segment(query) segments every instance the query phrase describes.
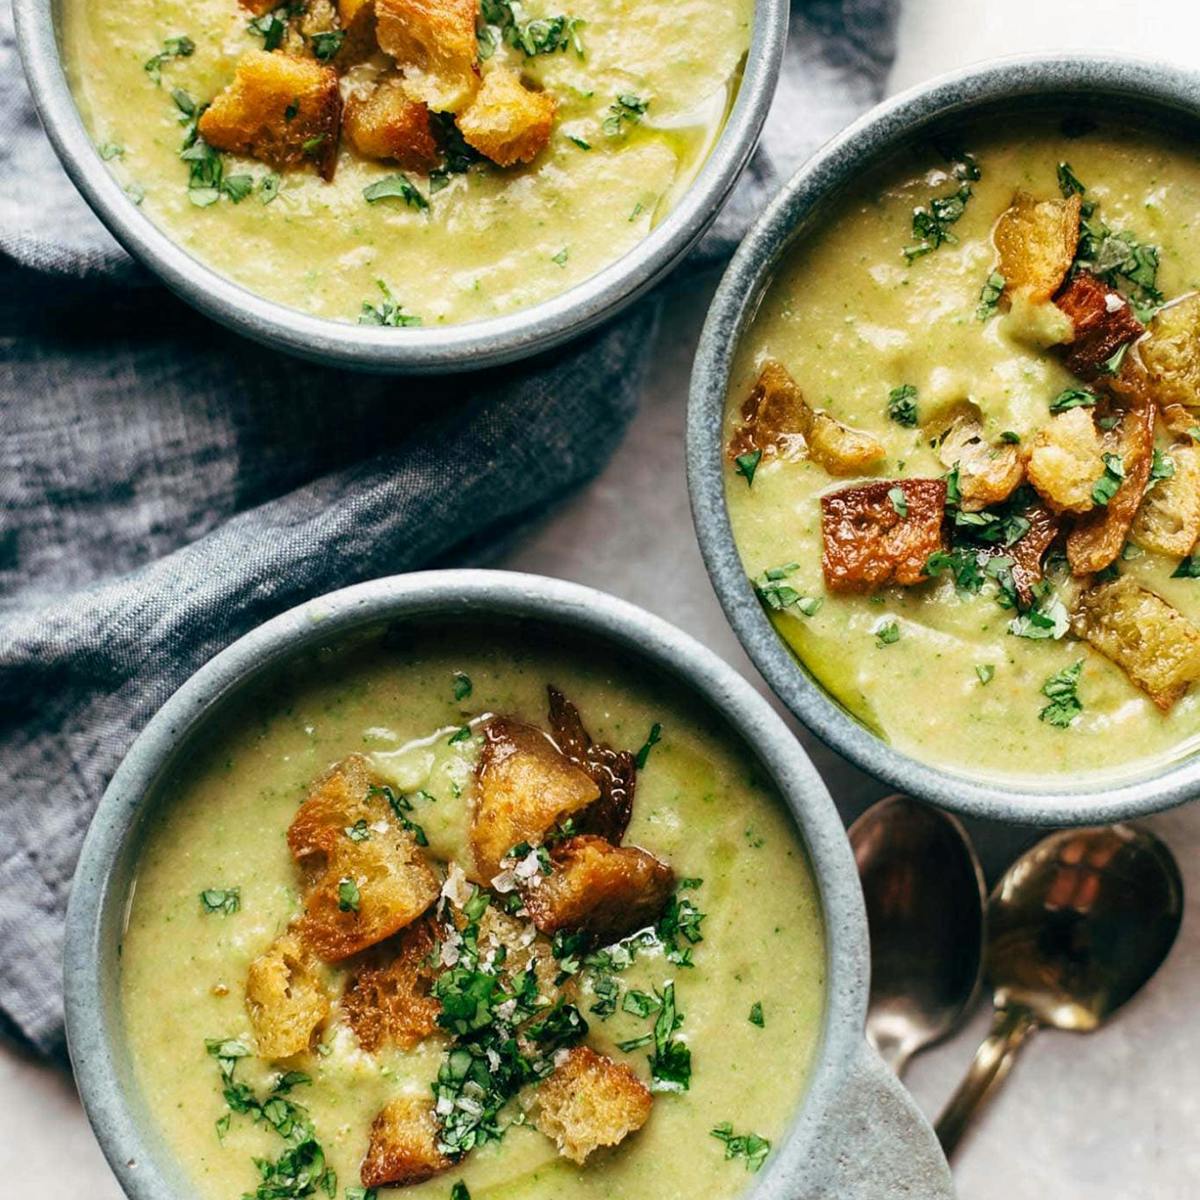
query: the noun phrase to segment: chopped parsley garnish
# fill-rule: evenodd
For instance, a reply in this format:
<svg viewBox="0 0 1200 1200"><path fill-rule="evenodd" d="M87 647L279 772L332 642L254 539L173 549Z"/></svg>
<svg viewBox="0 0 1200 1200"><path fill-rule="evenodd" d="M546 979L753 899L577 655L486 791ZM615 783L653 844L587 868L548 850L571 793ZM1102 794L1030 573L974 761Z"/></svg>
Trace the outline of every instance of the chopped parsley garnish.
<svg viewBox="0 0 1200 1200"><path fill-rule="evenodd" d="M746 479L748 486L752 485L755 474L763 454L761 448L736 456L735 461L736 471Z"/></svg>
<svg viewBox="0 0 1200 1200"><path fill-rule="evenodd" d="M765 1027L765 1021L761 1002L755 1002L751 1007L748 1019L750 1023L760 1028Z"/></svg>
<svg viewBox="0 0 1200 1200"><path fill-rule="evenodd" d="M912 428L918 424L918 411L916 403L917 388L910 384L904 384L890 389L887 408L888 416L895 422L903 426Z"/></svg>
<svg viewBox="0 0 1200 1200"><path fill-rule="evenodd" d="M617 1048L623 1052L628 1053L648 1045L654 1040L653 1035L648 1033L634 1038L623 1041L617 1043Z"/></svg>
<svg viewBox="0 0 1200 1200"><path fill-rule="evenodd" d="M1106 453L1102 456L1105 467L1103 474L1092 487L1092 499L1097 506L1106 507L1119 489L1125 477L1123 460L1118 454Z"/></svg>
<svg viewBox="0 0 1200 1200"><path fill-rule="evenodd" d="M162 50L144 63L144 69L157 86L161 86L162 78L162 69L171 59L190 57L195 52L195 43L186 34L164 39Z"/></svg>
<svg viewBox="0 0 1200 1200"><path fill-rule="evenodd" d="M365 1188L361 1186L353 1185L346 1187L344 1194L344 1200L377 1200L377 1191L373 1188ZM452 1189L452 1200L455 1200L455 1193ZM462 1186L461 1183L455 1186Z"/></svg>
<svg viewBox="0 0 1200 1200"><path fill-rule="evenodd" d="M338 906L340 911L347 912L358 912L361 899L359 888L353 878L347 876L340 879L338 885Z"/></svg>
<svg viewBox="0 0 1200 1200"><path fill-rule="evenodd" d="M1069 629L1069 616L1062 600L1054 594L1051 584L1045 579L1033 586L1034 602L1029 609L1009 622L1008 630L1010 634L1032 640L1061 639Z"/></svg>
<svg viewBox="0 0 1200 1200"><path fill-rule="evenodd" d="M1060 392L1049 404L1049 411L1055 414L1064 412L1077 407L1094 407L1098 401L1095 394L1089 390L1081 388L1071 387Z"/></svg>
<svg viewBox="0 0 1200 1200"><path fill-rule="evenodd" d="M658 997L638 990L631 990L625 993L622 1003L622 1010L640 1018L645 1018L661 1009L661 1002Z"/></svg>
<svg viewBox="0 0 1200 1200"><path fill-rule="evenodd" d="M975 672L979 680L981 685L986 685L994 678L995 672L995 667L990 664L980 664L975 666Z"/></svg>
<svg viewBox="0 0 1200 1200"><path fill-rule="evenodd" d="M979 302L976 311L976 318L980 321L986 321L997 312L999 302L1003 294L1006 283L1005 277L1000 272L991 272L981 289Z"/></svg>
<svg viewBox="0 0 1200 1200"><path fill-rule="evenodd" d="M1148 488L1153 486L1161 480L1172 478L1175 473L1175 462L1171 457L1165 454L1159 448L1154 448L1151 467L1148 478Z"/></svg>
<svg viewBox="0 0 1200 1200"><path fill-rule="evenodd" d="M888 490L888 498L896 514L902 519L908 518L908 502L903 488L899 486L895 486Z"/></svg>
<svg viewBox="0 0 1200 1200"><path fill-rule="evenodd" d="M1068 163L1064 161L1059 163L1057 167L1057 176L1061 194L1067 199L1076 194L1083 196L1086 192L1086 187L1077 177Z"/></svg>
<svg viewBox="0 0 1200 1200"><path fill-rule="evenodd" d="M202 911L207 914L214 914L219 913L226 916L236 914L241 908L240 887L234 887L206 889L200 893L200 899Z"/></svg>
<svg viewBox="0 0 1200 1200"><path fill-rule="evenodd" d="M772 610L781 611L794 607L805 616L812 616L819 610L823 602L822 598L803 595L787 584L783 582L801 564L793 562L777 567L769 568L751 582L760 600Z"/></svg>
<svg viewBox="0 0 1200 1200"><path fill-rule="evenodd" d="M918 206L912 212L912 243L903 249L903 255L909 264L946 243L955 244L957 239L949 227L960 219L972 194L970 183L982 177L978 165L970 155L962 154L953 163L951 175L961 182L959 188L953 193L931 199L928 206Z"/></svg>
<svg viewBox="0 0 1200 1200"><path fill-rule="evenodd" d="M572 47L581 59L585 55L579 33L586 23L578 18L562 15L538 18L525 21L520 20L521 4L516 0L481 0L480 7L483 25L477 33L480 58L485 60L492 57L501 39L513 48L520 50L528 57L555 53Z"/></svg>
<svg viewBox="0 0 1200 1200"><path fill-rule="evenodd" d="M1008 444L1020 444L1020 436L1015 431L1007 430L999 433L999 440Z"/></svg>
<svg viewBox="0 0 1200 1200"><path fill-rule="evenodd" d="M876 638L876 643L879 648L896 643L900 637L900 631L897 621L892 619L879 624L873 631Z"/></svg>
<svg viewBox="0 0 1200 1200"><path fill-rule="evenodd" d="M617 981L610 975L601 974L594 978L592 986L597 998L596 1003L591 1006L589 1011L605 1020L616 1011L619 988Z"/></svg>
<svg viewBox="0 0 1200 1200"><path fill-rule="evenodd" d="M108 142L98 145L98 151L103 161L110 161L115 158L122 158L125 153L125 147L117 143Z"/></svg>
<svg viewBox="0 0 1200 1200"><path fill-rule="evenodd" d="M451 1189L450 1200L472 1200L467 1186L463 1181L460 1180L455 1182Z"/></svg>
<svg viewBox="0 0 1200 1200"><path fill-rule="evenodd" d="M365 819L358 819L353 826L344 828L345 835L352 841L357 842L364 842L370 839L371 833L370 829Z"/></svg>
<svg viewBox="0 0 1200 1200"><path fill-rule="evenodd" d="M649 102L633 94L626 93L619 95L610 107L602 125L603 132L610 137L620 136L629 126L637 125L648 110Z"/></svg>
<svg viewBox="0 0 1200 1200"><path fill-rule="evenodd" d="M772 1145L769 1140L752 1133L735 1136L731 1122L724 1122L710 1131L711 1135L725 1144L725 1160L737 1158L745 1158L747 1170L756 1173L763 1165Z"/></svg>
<svg viewBox="0 0 1200 1200"><path fill-rule="evenodd" d="M1083 707L1077 695L1077 689L1083 665L1083 660L1079 660L1071 666L1049 677L1040 691L1052 702L1039 712L1039 720L1060 728L1067 728L1082 711Z"/></svg>
<svg viewBox="0 0 1200 1200"><path fill-rule="evenodd" d="M421 325L421 317L405 313L402 306L396 303L388 285L381 279L377 279L376 283L383 296L383 301L376 306L365 300L357 322L362 325L375 325L391 327L413 327Z"/></svg>
<svg viewBox="0 0 1200 1200"><path fill-rule="evenodd" d="M567 135L569 141L570 141L580 149L584 151L591 151L592 145L584 139L574 135Z"/></svg>
<svg viewBox="0 0 1200 1200"><path fill-rule="evenodd" d="M263 50L269 52L276 50L282 43L287 30L288 10L283 7L254 18L249 21L247 27L250 32L263 38Z"/></svg>
<svg viewBox="0 0 1200 1200"><path fill-rule="evenodd" d="M260 185L260 200L265 205L271 203L278 195L282 181L280 176L270 172L262 178Z"/></svg>
<svg viewBox="0 0 1200 1200"><path fill-rule="evenodd" d="M410 206L419 210L429 209L429 202L414 184L402 173L396 173L385 177L366 187L362 193L367 202L373 204L387 199L396 198L402 199Z"/></svg>
<svg viewBox="0 0 1200 1200"><path fill-rule="evenodd" d="M926 574L935 578L947 570L952 574L958 591L970 594L977 593L981 588L984 581L984 575L979 563L979 551L971 548L961 547L946 551L935 551L928 559L924 569Z"/></svg>
<svg viewBox="0 0 1200 1200"><path fill-rule="evenodd" d="M645 742L635 755L635 764L639 770L644 769L652 748L660 742L662 734L662 725L656 721L651 727Z"/></svg>
<svg viewBox="0 0 1200 1200"><path fill-rule="evenodd" d="M463 672L455 672L453 678L453 695L455 701L461 701L471 696L473 689L473 683L469 676Z"/></svg>
<svg viewBox="0 0 1200 1200"><path fill-rule="evenodd" d="M1079 241L1072 270L1087 270L1127 295L1139 320L1147 322L1162 304L1163 296L1156 285L1160 254L1156 246L1140 242L1130 231L1113 231L1102 222L1092 220L1088 215L1082 221ZM1123 356L1125 346L1114 357Z"/></svg>
<svg viewBox="0 0 1200 1200"><path fill-rule="evenodd" d="M1110 358L1106 359L1102 365L1102 369L1103 373L1115 376L1120 372L1124 359L1128 352L1131 342L1126 342L1119 347Z"/></svg>
<svg viewBox="0 0 1200 1200"><path fill-rule="evenodd" d="M1200 559L1189 555L1183 558L1172 573L1171 578L1177 578L1195 579L1200 578Z"/></svg>
<svg viewBox="0 0 1200 1200"><path fill-rule="evenodd" d="M315 58L321 62L327 62L336 56L345 41L346 31L341 29L315 33L311 37L309 43Z"/></svg>
<svg viewBox="0 0 1200 1200"><path fill-rule="evenodd" d="M237 174L224 177L221 190L229 197L232 202L238 203L250 194L254 185L254 178L248 174Z"/></svg>
<svg viewBox="0 0 1200 1200"><path fill-rule="evenodd" d="M410 819L408 814L414 811L414 806L407 796L395 792L390 786L369 785L367 794L368 798L381 797L386 800L399 825L412 835L418 846L428 846L428 838L422 827ZM428 796L428 793L420 792L419 795Z"/></svg>
<svg viewBox="0 0 1200 1200"><path fill-rule="evenodd" d="M683 1014L677 1011L674 982L667 982L659 999L660 1007L654 1026L654 1051L649 1058L652 1092L680 1092L689 1090L691 1071L691 1055L688 1046L673 1037L682 1024Z"/></svg>
<svg viewBox="0 0 1200 1200"><path fill-rule="evenodd" d="M560 267L565 267L569 257L569 248L565 247L553 256L550 260Z"/></svg>

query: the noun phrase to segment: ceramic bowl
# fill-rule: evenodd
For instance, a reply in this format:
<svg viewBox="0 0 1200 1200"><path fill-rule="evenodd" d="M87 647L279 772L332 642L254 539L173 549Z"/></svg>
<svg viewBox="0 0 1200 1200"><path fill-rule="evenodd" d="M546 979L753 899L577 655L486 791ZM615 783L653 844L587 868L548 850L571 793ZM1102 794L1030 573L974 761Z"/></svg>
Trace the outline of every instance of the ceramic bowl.
<svg viewBox="0 0 1200 1200"><path fill-rule="evenodd" d="M831 798L804 752L766 702L728 666L694 640L644 611L590 589L538 577L487 571L446 571L389 578L335 592L285 613L242 638L196 673L163 707L133 745L101 801L83 848L71 895L65 950L66 1017L70 1052L84 1106L110 1164L131 1200L185 1200L193 1194L168 1146L161 1142L134 1078L119 1002L120 946L143 830L158 799L156 784L190 753L203 729L245 691L290 661L347 637L417 621L518 623L585 636L623 658L667 676L718 714L755 754L788 805L817 882L825 923L827 995L819 1048L807 1092L785 1138L754 1184L754 1196L793 1200L825 1188L842 1200L877 1198L882 1181L899 1181L925 1200L948 1200L953 1194L948 1170L931 1131L908 1095L863 1039L868 967L867 925L854 861Z"/></svg>
<svg viewBox="0 0 1200 1200"><path fill-rule="evenodd" d="M308 315L256 295L194 259L131 202L99 156L81 121L60 56L61 0L13 0L19 50L40 118L66 171L94 211L125 249L185 300L227 327L265 344L325 364L381 372L416 373L484 368L514 361L548 349L594 327L624 308L665 276L695 244L715 218L755 148L774 93L786 39L789 13L788 0L757 0L749 51L738 93L725 126L703 167L677 205L650 234L618 261L557 297L502 317L440 328L411 328L398 337L394 329L351 324Z"/></svg>
<svg viewBox="0 0 1200 1200"><path fill-rule="evenodd" d="M1041 783L1001 784L934 767L894 748L851 716L817 683L779 637L757 601L734 543L724 497L722 420L735 351L783 257L794 244L823 223L841 196L870 167L905 146L968 119L1045 106L1085 113L1099 106L1194 136L1200 131L1200 75L1118 55L1020 56L974 66L920 85L876 107L820 150L799 169L749 232L728 268L709 311L694 366L689 399L687 461L693 516L706 566L722 606L743 646L779 697L817 736L852 762L901 791L964 814L1021 823L1051 825L1096 824L1168 808L1200 795L1200 757L1105 787L1055 776Z"/></svg>

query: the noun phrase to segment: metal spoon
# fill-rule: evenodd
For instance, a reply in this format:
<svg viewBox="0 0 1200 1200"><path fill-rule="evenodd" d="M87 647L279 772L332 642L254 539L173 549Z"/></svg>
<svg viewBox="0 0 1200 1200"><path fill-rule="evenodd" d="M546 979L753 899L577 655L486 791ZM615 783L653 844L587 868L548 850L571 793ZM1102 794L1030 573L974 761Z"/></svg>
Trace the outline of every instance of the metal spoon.
<svg viewBox="0 0 1200 1200"><path fill-rule="evenodd" d="M946 1037L957 1025L977 994L981 967L986 892L981 867L967 833L954 817L899 794L878 802L859 817L849 832L865 896L871 940L871 986L866 1031L868 1040L899 1076L912 1055Z"/></svg>
<svg viewBox="0 0 1200 1200"><path fill-rule="evenodd" d="M985 971L994 988L996 1012L991 1032L980 1048L967 1075L935 1125L946 1156L952 1155L970 1121L1007 1075L1017 1051L1030 1034L1043 1025L1076 1032L1092 1032L1151 978L1170 951L1182 918L1183 892L1179 869L1168 848L1149 832L1119 825L1102 828L1064 831L1046 838L1018 860L1000 880L989 902Z"/></svg>

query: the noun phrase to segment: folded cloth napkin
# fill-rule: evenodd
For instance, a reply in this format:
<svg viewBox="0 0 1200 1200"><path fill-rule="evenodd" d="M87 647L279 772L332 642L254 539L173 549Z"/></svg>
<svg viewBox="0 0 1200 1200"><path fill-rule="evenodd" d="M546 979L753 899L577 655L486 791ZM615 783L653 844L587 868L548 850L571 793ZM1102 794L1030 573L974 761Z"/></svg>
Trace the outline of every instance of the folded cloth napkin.
<svg viewBox="0 0 1200 1200"><path fill-rule="evenodd" d="M437 565L487 561L560 498L600 471L632 417L660 306L654 296L600 332L532 363L468 378L401 380L348 375L282 358L222 331L164 293L110 238L68 183L41 132L20 72L7 6L0 16L0 623L0 1014L41 1052L62 1051L61 948L65 904L81 839L103 788L138 730L179 684L213 654L258 623L308 597L373 576ZM804 156L880 96L892 55L895 0L806 0L796 3L784 77L759 154L687 271L725 258L770 193Z"/></svg>

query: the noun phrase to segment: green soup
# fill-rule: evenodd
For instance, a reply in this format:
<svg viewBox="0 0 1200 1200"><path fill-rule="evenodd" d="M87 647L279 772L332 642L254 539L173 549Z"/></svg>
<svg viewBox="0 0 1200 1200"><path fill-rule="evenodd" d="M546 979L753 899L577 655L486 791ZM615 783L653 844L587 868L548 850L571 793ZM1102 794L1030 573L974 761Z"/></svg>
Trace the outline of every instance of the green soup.
<svg viewBox="0 0 1200 1200"><path fill-rule="evenodd" d="M1073 190L1061 164L1084 186L1084 220L1157 252L1156 288L1166 302L1200 287L1200 159L1193 145L1113 123L1065 129L1056 119L1025 116L964 131L960 142L979 171L955 170L943 147L914 146L882 165L836 202L820 229L800 239L778 269L736 357L725 420L727 445L741 425L743 404L767 359L783 364L811 406L878 440L886 454L866 476L894 480L946 477L949 463L937 453L938 422L960 405L973 405L989 443L1026 452L1065 391L1091 387L1103 410L1104 379L1087 383L1071 374L1045 318L1049 309L1011 308L987 285L998 264L993 229L1019 190L1047 200ZM724 487L736 545L780 634L819 683L843 706L896 748L928 762L989 778L1031 781L1057 775L1100 782L1176 761L1200 746L1200 702L1193 688L1164 713L1117 664L1063 628L1081 590L1097 580L1071 579L1054 546L1045 558L1047 590L1037 607L1060 616L1031 628L986 574L981 588L959 587L949 570L914 586L887 586L857 594L829 590L823 568L822 496L849 485L807 455L763 455L749 483L730 452ZM1105 575L1127 576L1200 623L1200 585L1180 575L1180 557L1151 552L1130 541ZM969 194L956 219L951 209L942 244L905 256L922 237L913 226L915 209L929 213L932 198L958 195L965 182ZM1054 677L1082 662L1071 702L1054 708ZM1178 441L1159 422L1156 448L1168 459ZM1140 289L1116 274L1112 291L1138 298ZM948 512L950 546L962 532Z"/></svg>
<svg viewBox="0 0 1200 1200"><path fill-rule="evenodd" d="M229 82L239 56L264 42L246 27L251 14L235 0L134 0L117 7L94 0L72 0L63 7L65 62L84 121L117 178L150 218L194 257L256 294L318 316L355 321L366 302L379 303L381 280L406 313L433 327L507 314L559 294L624 256L669 212L702 165L726 118L749 42L753 0L683 0L646 7L627 0L570 0L581 47L530 57L503 43L485 66L509 65L557 98L558 111L550 144L530 166L503 170L481 163L434 193L427 178L411 179L429 204L422 209L395 197L368 204L363 189L398 171L394 164L361 160L343 146L332 183L303 168L284 171L278 193L266 204L261 182L270 172L263 164L226 155L226 174L249 174L254 191L235 204L228 195L202 208L189 196L187 163L180 161L183 115L172 93L181 88L194 103L207 102ZM195 53L165 60L158 85L144 67L170 37L190 36ZM343 92L377 77L387 61L380 55L343 75ZM620 95L646 104L640 119L611 121ZM546 0L532 0L522 11L528 20L562 12Z"/></svg>
<svg viewBox="0 0 1200 1200"><path fill-rule="evenodd" d="M453 1169L409 1190L444 1197L460 1179L473 1197L678 1197L735 1195L751 1181L744 1154L727 1159L725 1143L710 1132L729 1122L733 1132L778 1141L800 1101L819 1033L825 987L823 930L813 880L790 818L748 752L723 726L664 681L627 668L588 644L546 644L499 625L487 639L461 629L363 641L315 656L221 719L206 743L166 784L141 854L122 952L122 998L129 1045L146 1103L201 1200L230 1200L258 1186L254 1157L274 1160L284 1145L276 1132L226 1106L218 1061L206 1051L206 1039L236 1039L255 1046L244 1002L247 967L300 910L299 878L284 836L313 779L349 753L363 753L398 792L409 796L434 862L465 861L479 737L449 740L465 723L490 712L545 725L546 684L554 683L576 704L593 738L636 751L660 728L638 774L633 817L624 844L643 847L672 865L678 879L702 881L684 893L704 914L701 939L670 958L663 942L641 947L629 968L613 973L583 968L576 1003L590 1026L585 1042L650 1080L647 1046L618 1047L653 1032L655 1018L624 1004L629 992L660 993L672 981L692 1066L688 1091L658 1095L642 1129L579 1166L558 1156L554 1143L529 1124L507 1124L521 1112L515 1100L503 1113L504 1136L466 1155ZM307 1108L341 1196L357 1180L373 1116L398 1092L428 1094L447 1045L437 1034L410 1051L363 1052L338 1007L345 965L328 970L333 1009L315 1051L275 1065L250 1056L237 1061L234 1080L264 1093L281 1069L299 1070L312 1078L288 1094ZM240 888L237 912L206 911L200 893ZM602 1002L614 982L620 999Z"/></svg>

